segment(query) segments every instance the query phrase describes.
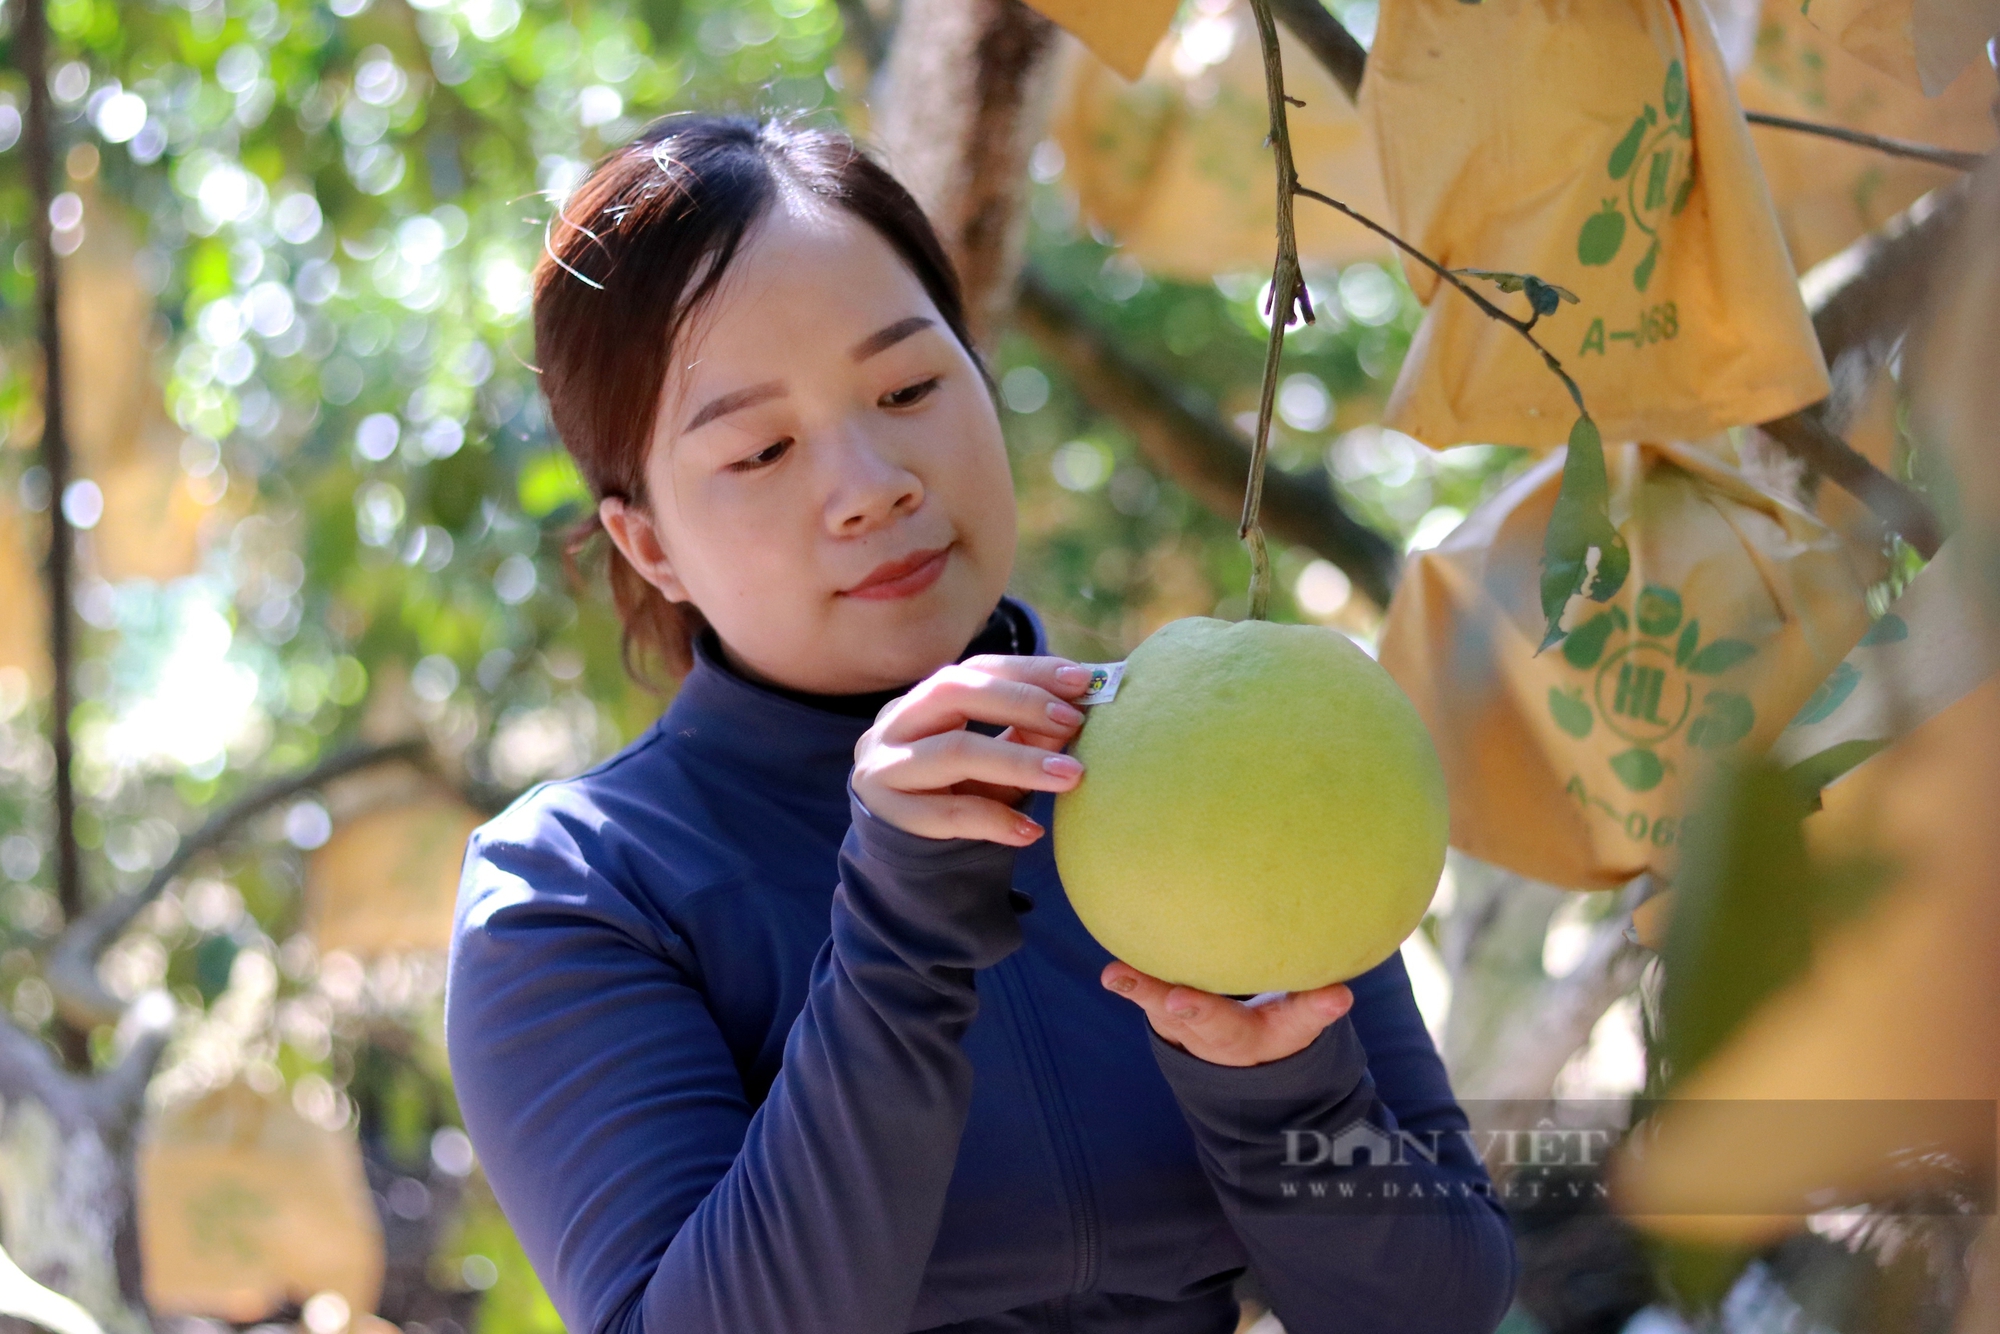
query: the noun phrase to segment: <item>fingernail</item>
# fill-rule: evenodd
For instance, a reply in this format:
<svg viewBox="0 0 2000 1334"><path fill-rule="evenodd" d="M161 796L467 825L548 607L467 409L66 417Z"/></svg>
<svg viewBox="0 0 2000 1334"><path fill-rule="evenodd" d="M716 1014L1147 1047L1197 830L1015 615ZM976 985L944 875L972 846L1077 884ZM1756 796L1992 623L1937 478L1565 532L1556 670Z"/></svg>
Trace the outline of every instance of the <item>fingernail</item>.
<svg viewBox="0 0 2000 1334"><path fill-rule="evenodd" d="M1049 755L1041 762L1046 772L1061 778L1072 778L1080 776L1084 769L1080 761L1069 755L1057 753Z"/></svg>
<svg viewBox="0 0 2000 1334"><path fill-rule="evenodd" d="M1016 829L1019 836L1031 842L1039 838L1044 831L1042 826L1033 820L1022 817L1016 821Z"/></svg>
<svg viewBox="0 0 2000 1334"><path fill-rule="evenodd" d="M1119 975L1104 983L1108 988L1121 995L1128 995L1136 988L1136 979L1126 975Z"/></svg>
<svg viewBox="0 0 2000 1334"><path fill-rule="evenodd" d="M1062 726L1073 727L1083 722L1084 715L1079 709L1060 701L1053 701L1047 707L1047 713L1051 720Z"/></svg>
<svg viewBox="0 0 2000 1334"><path fill-rule="evenodd" d="M1185 1002L1169 1003L1166 1007L1168 1013L1177 1017L1184 1018L1192 1017L1197 1011L1197 1007L1190 1003Z"/></svg>
<svg viewBox="0 0 2000 1334"><path fill-rule="evenodd" d="M1089 684L1092 674L1088 669L1074 664L1057 669L1056 678L1059 683L1068 686L1084 686Z"/></svg>

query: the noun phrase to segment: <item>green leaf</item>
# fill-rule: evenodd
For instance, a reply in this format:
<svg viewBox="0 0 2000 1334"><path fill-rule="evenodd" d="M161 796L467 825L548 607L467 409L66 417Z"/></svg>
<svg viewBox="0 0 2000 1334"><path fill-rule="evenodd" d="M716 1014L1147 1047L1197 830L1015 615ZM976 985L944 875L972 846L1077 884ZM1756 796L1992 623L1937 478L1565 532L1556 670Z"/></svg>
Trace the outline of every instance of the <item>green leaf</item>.
<svg viewBox="0 0 2000 1334"><path fill-rule="evenodd" d="M1539 652L1565 637L1559 621L1571 597L1582 592L1596 602L1608 601L1622 587L1631 564L1625 541L1609 520L1608 483L1601 438L1593 421L1587 415L1579 417L1572 429L1558 496L1545 534L1540 592L1547 628Z"/></svg>
<svg viewBox="0 0 2000 1334"><path fill-rule="evenodd" d="M1754 656L1756 652L1755 646L1744 641L1731 639L1720 639L1712 642L1696 653L1685 665L1688 672L1707 675L1719 674Z"/></svg>
<svg viewBox="0 0 2000 1334"><path fill-rule="evenodd" d="M1760 1004L1804 969L1810 957L1813 884L1802 831L1810 800L1776 765L1760 759L1744 767L1719 769L1694 818L1684 822L1676 901L1664 947L1663 1033L1673 1082L1683 1081L1719 1048Z"/></svg>
<svg viewBox="0 0 2000 1334"><path fill-rule="evenodd" d="M212 1003L227 989L235 960L241 949L234 939L223 934L205 937L197 946L194 952L196 980L197 986L205 1003Z"/></svg>
<svg viewBox="0 0 2000 1334"><path fill-rule="evenodd" d="M1496 271L1473 268L1461 268L1453 272L1490 282L1504 293L1513 293L1522 291L1528 282L1533 281L1529 275L1505 271Z"/></svg>
<svg viewBox="0 0 2000 1334"><path fill-rule="evenodd" d="M1816 792L1886 748L1890 742L1881 739L1853 738L1837 743L1793 765L1787 772L1788 778L1801 787Z"/></svg>

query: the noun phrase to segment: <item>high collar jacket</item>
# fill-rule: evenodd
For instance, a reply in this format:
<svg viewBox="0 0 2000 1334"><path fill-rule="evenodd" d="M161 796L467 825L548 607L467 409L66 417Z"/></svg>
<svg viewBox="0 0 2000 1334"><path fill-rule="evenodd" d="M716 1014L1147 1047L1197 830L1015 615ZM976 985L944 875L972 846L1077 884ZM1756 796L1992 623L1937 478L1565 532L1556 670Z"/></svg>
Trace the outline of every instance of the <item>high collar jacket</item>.
<svg viewBox="0 0 2000 1334"><path fill-rule="evenodd" d="M660 722L616 757L578 777L537 787L476 833L468 849L448 970L446 1037L463 1118L489 1182L568 1327L577 1334L888 1334L931 1329L1226 1334L1237 1320L1231 1284L1249 1268L1290 1334L1490 1331L1504 1316L1516 1278L1513 1245L1397 956L1352 982L1354 1009L1296 1055L1257 1068L1216 1067L1157 1040L1136 1007L1098 984L1109 955L1085 932L1064 895L1047 836L1029 849L909 836L851 801L846 778L865 722L745 682L704 652ZM1029 812L1047 826L1046 795Z"/></svg>

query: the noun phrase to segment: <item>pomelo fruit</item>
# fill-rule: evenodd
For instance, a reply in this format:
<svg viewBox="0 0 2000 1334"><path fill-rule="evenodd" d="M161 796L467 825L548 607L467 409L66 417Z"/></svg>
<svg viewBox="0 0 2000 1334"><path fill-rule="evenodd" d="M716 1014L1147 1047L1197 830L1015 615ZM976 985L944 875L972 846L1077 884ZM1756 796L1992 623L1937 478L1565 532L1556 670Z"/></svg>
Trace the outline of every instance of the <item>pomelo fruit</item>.
<svg viewBox="0 0 2000 1334"><path fill-rule="evenodd" d="M1091 707L1073 751L1086 767L1082 783L1056 800L1053 831L1056 865L1085 927L1116 957L1163 980L1224 994L1307 989L1354 977L1388 958L1422 920L1443 868L1447 833L1446 792L1440 761L1416 709L1384 670L1340 633L1320 627L1188 618L1165 625L1131 653L1114 699Z"/></svg>

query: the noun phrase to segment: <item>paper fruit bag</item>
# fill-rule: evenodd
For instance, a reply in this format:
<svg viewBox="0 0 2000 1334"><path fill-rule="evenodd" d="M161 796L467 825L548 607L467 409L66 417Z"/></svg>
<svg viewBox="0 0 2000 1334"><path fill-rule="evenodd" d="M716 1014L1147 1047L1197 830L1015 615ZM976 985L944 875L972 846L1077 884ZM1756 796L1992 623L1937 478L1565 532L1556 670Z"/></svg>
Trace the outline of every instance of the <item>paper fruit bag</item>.
<svg viewBox="0 0 2000 1334"><path fill-rule="evenodd" d="M1535 274L1579 297L1539 323L1535 332L1576 379L1604 440L1685 440L1782 415L1826 396L1828 378L1733 90L1699 0L1396 0L1384 6L1363 89L1363 111L1375 134L1396 230L1443 265ZM1422 267L1405 263L1413 286L1428 308L1391 398L1385 423L1438 447L1477 442L1546 447L1563 443L1577 414L1563 387L1516 332L1490 319ZM1496 296L1525 317L1521 298Z"/></svg>
<svg viewBox="0 0 2000 1334"><path fill-rule="evenodd" d="M329 1130L304 1119L279 1095L265 1096L238 1082L168 1110L148 1127L138 1153L138 1210L147 1299L160 1312L208 1316L246 1324L326 1290L341 1294L357 1317L377 1306L384 1274L383 1240L358 1145L350 1133Z"/></svg>
<svg viewBox="0 0 2000 1334"><path fill-rule="evenodd" d="M1838 124L1849 128L1971 152L1987 152L2000 143L1991 109L2000 85L1983 59L1961 73L1938 97L1930 98L1884 74L1844 48L1802 14L1797 0L1767 0L1753 56L1735 85L1746 109ZM1751 131L1791 256L1801 273L1888 221L1925 193L1959 180L1960 172L1909 159L1894 157L1830 139L1776 128L1752 127Z"/></svg>
<svg viewBox="0 0 2000 1334"><path fill-rule="evenodd" d="M1809 20L1860 59L1931 97L1943 92L1968 65L1975 64L1987 42L2000 30L2000 0L1798 0L1798 7Z"/></svg>
<svg viewBox="0 0 2000 1334"><path fill-rule="evenodd" d="M1154 54L1141 80L1129 84L1096 59L1081 56L1069 64L1053 132L1064 153L1065 175L1089 221L1115 235L1122 251L1153 273L1205 283L1217 272L1270 269L1274 239L1274 184L1270 156L1258 149L1268 133L1268 109L1257 36L1247 3L1239 0L1200 7ZM1289 108L1288 123L1296 165L1303 183L1336 196L1375 218L1387 215L1373 142L1357 110L1314 57L1281 28L1287 90L1305 104ZM1300 254L1305 261L1334 265L1387 255L1389 243L1333 210L1303 202L1295 214Z"/></svg>
<svg viewBox="0 0 2000 1334"><path fill-rule="evenodd" d="M321 951L343 950L361 957L406 950L442 950L448 947L458 883L467 841L484 816L451 794L433 790L394 804L386 804L338 822L332 838L312 855L308 870L306 928Z"/></svg>
<svg viewBox="0 0 2000 1334"><path fill-rule="evenodd" d="M1147 59L1173 19L1179 0L1029 0L1030 6L1071 33L1100 58L1127 79L1137 78L1146 65Z"/></svg>
<svg viewBox="0 0 2000 1334"><path fill-rule="evenodd" d="M1439 547L1411 559L1395 595L1383 631L1379 659L1415 702L1441 752L1450 796L1453 846L1538 880L1575 889L1611 888L1646 870L1671 875L1686 796L1702 766L1736 751L1766 748L1869 625L1865 594L1878 559L1697 447L1608 446L1611 518L1631 548L1631 572L1611 604L1572 603L1565 640L1537 655L1543 627L1538 588L1542 538L1561 482L1562 452L1553 453L1469 516Z"/></svg>
<svg viewBox="0 0 2000 1334"><path fill-rule="evenodd" d="M1823 787L1962 698L2000 670L2000 657L1978 605L1976 588L1962 568L1963 542L1949 541L1816 689L1771 749L1773 757Z"/></svg>

